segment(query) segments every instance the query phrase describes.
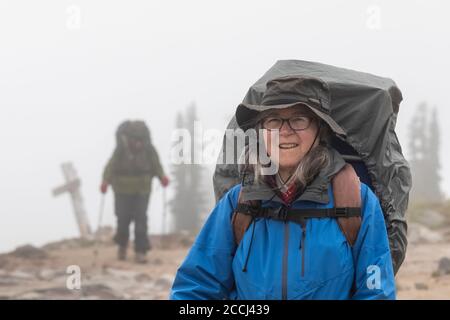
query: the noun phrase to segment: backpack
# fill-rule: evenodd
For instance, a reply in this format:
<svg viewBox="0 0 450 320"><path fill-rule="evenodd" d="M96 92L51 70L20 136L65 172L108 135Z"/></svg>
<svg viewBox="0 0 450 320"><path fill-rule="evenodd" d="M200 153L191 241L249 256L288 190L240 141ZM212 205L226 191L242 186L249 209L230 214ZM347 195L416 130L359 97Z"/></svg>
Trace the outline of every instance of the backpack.
<svg viewBox="0 0 450 320"><path fill-rule="evenodd" d="M133 121L128 120L123 122L119 125L116 131L116 144L118 148L127 148L128 142L130 138L137 138L143 141L144 144L146 145L151 143L150 132L147 126L144 121L137 120Z"/></svg>
<svg viewBox="0 0 450 320"><path fill-rule="evenodd" d="M345 138L333 136L328 144L340 153L346 162L352 166L360 181L368 185L379 199L385 219L395 274L405 258L407 243L407 222L405 217L412 183L410 167L403 155L395 130L402 95L395 82L390 79L369 74L319 63L296 60L282 60L276 62L259 80L250 87L242 103L258 105L260 103L268 80L284 76L309 76L322 79L329 86L331 97L331 116L348 133ZM225 136L213 179L216 200L232 187L241 181L238 163L226 164L225 150L229 137ZM229 122L228 129L238 129L235 117ZM237 226L242 219L241 215L235 218Z"/></svg>
<svg viewBox="0 0 450 320"><path fill-rule="evenodd" d="M134 121L127 120L121 123L116 131L116 147L114 153L114 171L116 174L129 175L133 175L150 174L152 171L152 153L155 152L151 143L150 132L145 122L140 120ZM133 153L130 148L130 143L131 139L139 139L143 144L142 150L137 153Z"/></svg>

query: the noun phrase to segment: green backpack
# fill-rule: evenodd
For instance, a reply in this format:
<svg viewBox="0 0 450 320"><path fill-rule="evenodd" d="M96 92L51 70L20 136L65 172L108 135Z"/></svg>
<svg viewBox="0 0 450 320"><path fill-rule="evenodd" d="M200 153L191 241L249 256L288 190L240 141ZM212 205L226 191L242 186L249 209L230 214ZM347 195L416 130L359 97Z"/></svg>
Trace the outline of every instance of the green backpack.
<svg viewBox="0 0 450 320"><path fill-rule="evenodd" d="M151 141L150 132L144 121L132 121L128 120L120 124L116 132L116 148L114 152L114 156L116 160L114 164L114 171L116 174L129 175L138 175L151 173L152 169L152 161L151 163L153 148ZM141 150L138 152L133 152L130 144L132 139L136 139L141 141L143 145Z"/></svg>

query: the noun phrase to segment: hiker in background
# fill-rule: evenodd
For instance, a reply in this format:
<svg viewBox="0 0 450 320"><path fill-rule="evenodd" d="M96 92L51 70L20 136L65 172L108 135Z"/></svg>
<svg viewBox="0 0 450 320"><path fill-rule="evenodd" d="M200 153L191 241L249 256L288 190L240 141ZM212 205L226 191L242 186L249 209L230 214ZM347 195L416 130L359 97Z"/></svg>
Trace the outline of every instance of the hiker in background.
<svg viewBox="0 0 450 320"><path fill-rule="evenodd" d="M159 160L158 154L151 142L149 129L143 121L125 121L118 128L116 134L116 147L104 170L102 183L100 188L102 193L106 193L109 185L111 185L115 195L115 214L117 218L117 230L114 239L118 246L118 260L125 260L126 256L129 238L129 226L134 220L134 241L135 259L137 263L146 263L146 252L151 249L147 231L147 212L153 177L158 177L162 186L167 187L170 181L165 174Z"/></svg>
<svg viewBox="0 0 450 320"><path fill-rule="evenodd" d="M252 150L247 148L241 183L231 188L219 201L206 222L184 261L178 269L170 295L172 299L395 299L395 281L386 227L379 201L367 185L360 182L354 170L328 142L330 135L345 136L345 132L330 116L330 93L328 85L320 79L298 76L288 76L268 80L261 104L255 105L243 103L238 106L235 117L241 129L264 129L257 139L263 139L266 153L279 168L275 174L264 174L264 168L259 159L256 164L249 164ZM279 143L272 146L273 133L278 134Z"/></svg>

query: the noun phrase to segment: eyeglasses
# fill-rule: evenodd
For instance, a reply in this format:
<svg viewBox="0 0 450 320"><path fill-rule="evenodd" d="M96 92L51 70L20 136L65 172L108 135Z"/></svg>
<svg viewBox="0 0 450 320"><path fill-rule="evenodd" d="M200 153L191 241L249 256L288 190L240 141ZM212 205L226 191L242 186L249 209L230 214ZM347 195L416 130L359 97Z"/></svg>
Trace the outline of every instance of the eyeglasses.
<svg viewBox="0 0 450 320"><path fill-rule="evenodd" d="M283 126L284 122L287 122L290 128L294 131L299 131L308 129L312 122L312 118L307 116L298 116L286 119L279 117L268 117L263 119L261 123L263 128L269 130L281 130L282 126Z"/></svg>

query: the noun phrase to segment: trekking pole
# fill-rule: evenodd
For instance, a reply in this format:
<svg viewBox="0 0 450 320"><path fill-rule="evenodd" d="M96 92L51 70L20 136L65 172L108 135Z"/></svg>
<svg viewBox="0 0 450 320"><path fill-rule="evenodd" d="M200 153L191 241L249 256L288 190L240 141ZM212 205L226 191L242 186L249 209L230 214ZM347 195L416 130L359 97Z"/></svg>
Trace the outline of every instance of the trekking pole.
<svg viewBox="0 0 450 320"><path fill-rule="evenodd" d="M101 197L99 212L97 227L97 228L94 235L94 257L93 266L95 266L99 254L98 250L99 238L98 240L100 228L101 226L102 218L104 210L105 196L107 194L102 194Z"/></svg>
<svg viewBox="0 0 450 320"><path fill-rule="evenodd" d="M166 188L163 187L162 190L163 204L163 208L162 225L162 235L165 235L166 217Z"/></svg>

